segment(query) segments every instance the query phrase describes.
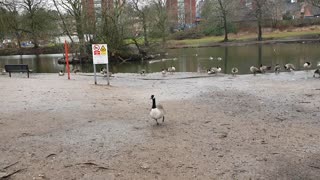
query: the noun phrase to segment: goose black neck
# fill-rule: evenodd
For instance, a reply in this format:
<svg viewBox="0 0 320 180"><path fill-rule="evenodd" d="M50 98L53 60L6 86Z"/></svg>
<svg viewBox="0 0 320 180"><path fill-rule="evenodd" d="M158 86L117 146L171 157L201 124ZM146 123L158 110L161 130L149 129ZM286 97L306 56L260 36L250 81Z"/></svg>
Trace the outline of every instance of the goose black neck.
<svg viewBox="0 0 320 180"><path fill-rule="evenodd" d="M156 108L156 102L154 97L152 100L153 101L152 108L152 109Z"/></svg>

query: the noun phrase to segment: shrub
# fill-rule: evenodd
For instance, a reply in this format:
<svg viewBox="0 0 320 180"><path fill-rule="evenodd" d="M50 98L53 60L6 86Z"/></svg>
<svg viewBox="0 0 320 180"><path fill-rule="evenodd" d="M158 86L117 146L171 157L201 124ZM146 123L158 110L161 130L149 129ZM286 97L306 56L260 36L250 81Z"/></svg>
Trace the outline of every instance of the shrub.
<svg viewBox="0 0 320 180"><path fill-rule="evenodd" d="M204 34L197 28L190 28L192 29L183 30L176 32L171 35L171 39L179 40L188 39L198 39L204 37Z"/></svg>
<svg viewBox="0 0 320 180"><path fill-rule="evenodd" d="M224 30L223 26L219 25L221 26L210 26L204 27L203 33L207 36L220 36L224 34ZM237 33L237 29L235 25L235 24L232 23L228 23L227 26L228 29L228 33Z"/></svg>

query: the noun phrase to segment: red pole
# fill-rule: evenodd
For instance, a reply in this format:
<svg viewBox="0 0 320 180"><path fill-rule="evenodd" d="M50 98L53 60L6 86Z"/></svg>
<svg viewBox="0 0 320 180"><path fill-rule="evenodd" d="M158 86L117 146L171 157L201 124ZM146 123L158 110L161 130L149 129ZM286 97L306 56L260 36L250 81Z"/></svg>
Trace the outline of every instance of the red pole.
<svg viewBox="0 0 320 180"><path fill-rule="evenodd" d="M65 49L66 61L68 76L69 81L70 79L70 69L69 64L68 49L68 45L66 41L65 42Z"/></svg>

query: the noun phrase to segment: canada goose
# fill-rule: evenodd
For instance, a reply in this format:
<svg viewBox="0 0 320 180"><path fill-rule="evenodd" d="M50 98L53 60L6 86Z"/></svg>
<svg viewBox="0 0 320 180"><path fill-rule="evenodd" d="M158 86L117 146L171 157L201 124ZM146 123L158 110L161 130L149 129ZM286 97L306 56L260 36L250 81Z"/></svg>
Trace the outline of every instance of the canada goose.
<svg viewBox="0 0 320 180"><path fill-rule="evenodd" d="M212 67L211 70L212 71L216 73L220 73L222 69L220 69L222 68L218 66L216 67Z"/></svg>
<svg viewBox="0 0 320 180"><path fill-rule="evenodd" d="M218 57L217 60L220 61L223 59L220 57Z"/></svg>
<svg viewBox="0 0 320 180"><path fill-rule="evenodd" d="M170 66L172 67L169 67L167 71L171 73L169 74L173 74L176 70L174 66Z"/></svg>
<svg viewBox="0 0 320 180"><path fill-rule="evenodd" d="M166 76L166 72L168 72L164 69L162 69L161 74L162 72L162 76Z"/></svg>
<svg viewBox="0 0 320 180"><path fill-rule="evenodd" d="M102 68L104 67L100 68L100 73L103 75L107 73L107 72L106 68Z"/></svg>
<svg viewBox="0 0 320 180"><path fill-rule="evenodd" d="M209 60L213 60L214 59L211 55L209 58Z"/></svg>
<svg viewBox="0 0 320 180"><path fill-rule="evenodd" d="M64 76L64 72L61 70L60 69L59 76Z"/></svg>
<svg viewBox="0 0 320 180"><path fill-rule="evenodd" d="M286 70L290 71L294 71L295 70L295 66L293 64L287 63L289 64L285 64L284 67Z"/></svg>
<svg viewBox="0 0 320 180"><path fill-rule="evenodd" d="M216 72L211 70L212 69L208 69L207 71L208 75L212 74L216 74Z"/></svg>
<svg viewBox="0 0 320 180"><path fill-rule="evenodd" d="M311 67L311 63L309 62L305 62L303 65L304 68L306 69L310 69Z"/></svg>
<svg viewBox="0 0 320 180"><path fill-rule="evenodd" d="M259 68L252 66L251 65L250 70L255 76L257 73L261 73L261 70Z"/></svg>
<svg viewBox="0 0 320 180"><path fill-rule="evenodd" d="M221 67L217 66L218 67L212 67L212 68L207 70L207 73L210 74L219 74L217 73L221 72L222 68L221 70Z"/></svg>
<svg viewBox="0 0 320 180"><path fill-rule="evenodd" d="M162 118L162 122L164 122L165 117L164 116L164 110L162 105L158 104L156 104L156 100L154 96L155 95L151 95L152 103L152 108L150 112L151 119L152 117L156 122L158 126L159 124L157 120Z"/></svg>
<svg viewBox="0 0 320 180"><path fill-rule="evenodd" d="M274 68L274 72L277 74L279 74L281 70L281 66L278 64L276 64Z"/></svg>
<svg viewBox="0 0 320 180"><path fill-rule="evenodd" d="M314 72L314 73L313 77L315 77L316 74L318 74L319 79L320 77L320 69L316 69Z"/></svg>
<svg viewBox="0 0 320 180"><path fill-rule="evenodd" d="M259 70L260 68L261 73L265 73L266 71L271 70L271 66L266 66L261 64Z"/></svg>
<svg viewBox="0 0 320 180"><path fill-rule="evenodd" d="M146 72L145 69L143 69L140 71L140 75L144 76Z"/></svg>
<svg viewBox="0 0 320 180"><path fill-rule="evenodd" d="M231 73L234 77L238 72L238 68L234 67L231 69Z"/></svg>

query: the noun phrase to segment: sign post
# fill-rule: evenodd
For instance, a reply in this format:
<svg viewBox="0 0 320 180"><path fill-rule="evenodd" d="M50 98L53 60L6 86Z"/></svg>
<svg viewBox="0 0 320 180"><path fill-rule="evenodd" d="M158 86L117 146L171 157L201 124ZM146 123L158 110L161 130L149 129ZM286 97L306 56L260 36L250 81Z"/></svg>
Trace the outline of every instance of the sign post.
<svg viewBox="0 0 320 180"><path fill-rule="evenodd" d="M109 74L108 57L107 44L92 44L93 63L94 67L94 78L95 84L97 84L96 73L96 64L106 64L107 74L107 84L110 85L109 78Z"/></svg>

